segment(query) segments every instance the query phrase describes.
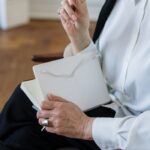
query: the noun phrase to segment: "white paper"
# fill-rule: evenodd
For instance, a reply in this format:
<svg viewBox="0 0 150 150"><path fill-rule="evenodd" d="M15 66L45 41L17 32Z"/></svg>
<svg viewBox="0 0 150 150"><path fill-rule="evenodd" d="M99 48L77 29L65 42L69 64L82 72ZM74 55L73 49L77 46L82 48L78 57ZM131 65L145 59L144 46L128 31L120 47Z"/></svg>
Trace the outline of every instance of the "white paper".
<svg viewBox="0 0 150 150"><path fill-rule="evenodd" d="M23 90L26 95L30 100L33 104L34 105L39 109L40 109L42 101L44 100L44 96L42 94L38 84L36 80L36 79L33 80L25 81L21 83L21 89Z"/></svg>
<svg viewBox="0 0 150 150"><path fill-rule="evenodd" d="M37 82L38 80L39 86L44 97L45 99L47 95L51 93L58 96L63 97L63 98L76 104L83 110L87 110L95 107L101 104L107 103L110 99L106 86L101 69L99 62L99 59L95 53L87 53L83 55L78 55L66 58L51 62L42 64L40 65L34 66L33 69Z"/></svg>

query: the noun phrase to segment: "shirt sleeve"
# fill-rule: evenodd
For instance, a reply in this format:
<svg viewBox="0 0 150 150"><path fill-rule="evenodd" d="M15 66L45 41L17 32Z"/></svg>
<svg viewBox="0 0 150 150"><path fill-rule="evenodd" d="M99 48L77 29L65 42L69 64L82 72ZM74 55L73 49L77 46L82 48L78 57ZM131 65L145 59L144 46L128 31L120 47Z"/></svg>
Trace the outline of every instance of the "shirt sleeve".
<svg viewBox="0 0 150 150"><path fill-rule="evenodd" d="M150 120L150 111L147 112L143 113L137 117L131 116L130 116L123 118L96 118L93 123L92 130L93 138L96 144L103 150L122 149L139 149L140 146L142 150L144 148L148 148L149 145L150 147L150 142L147 140L150 139L150 135L148 134L150 130L150 126L149 125L148 120Z"/></svg>
<svg viewBox="0 0 150 150"><path fill-rule="evenodd" d="M78 53L77 54L80 54L85 53L90 51L95 50L98 52L99 52L97 48L96 49L96 45L93 43L92 39L90 43L88 46L89 47L87 47L80 52ZM64 51L64 58L67 57L71 56L76 55L75 53L74 55L72 48L70 43L69 46L68 44Z"/></svg>

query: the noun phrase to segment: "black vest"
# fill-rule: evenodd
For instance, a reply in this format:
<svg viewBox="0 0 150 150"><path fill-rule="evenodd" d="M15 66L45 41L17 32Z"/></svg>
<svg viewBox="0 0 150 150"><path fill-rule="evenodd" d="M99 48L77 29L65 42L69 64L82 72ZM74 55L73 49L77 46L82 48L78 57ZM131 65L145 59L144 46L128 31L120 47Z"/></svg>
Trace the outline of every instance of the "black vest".
<svg viewBox="0 0 150 150"><path fill-rule="evenodd" d="M103 6L99 15L99 16L95 30L93 37L94 44L96 41L99 37L101 33L108 18L117 0L106 0L105 4Z"/></svg>

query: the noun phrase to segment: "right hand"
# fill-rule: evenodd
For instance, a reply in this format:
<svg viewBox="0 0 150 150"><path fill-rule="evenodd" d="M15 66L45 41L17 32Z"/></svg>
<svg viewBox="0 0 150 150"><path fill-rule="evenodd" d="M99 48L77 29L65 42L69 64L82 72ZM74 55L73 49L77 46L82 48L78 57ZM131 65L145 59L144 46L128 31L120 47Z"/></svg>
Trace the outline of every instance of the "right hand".
<svg viewBox="0 0 150 150"><path fill-rule="evenodd" d="M42 110L37 113L37 117L39 121L39 124L42 125L42 122L46 119L48 119L48 127L46 127L46 131L52 133L72 138L75 138L87 140L92 140L92 125L95 118L89 117L84 113L81 110L77 105L64 99L61 97L53 95L48 95L47 99L42 103L41 109Z"/></svg>
<svg viewBox="0 0 150 150"><path fill-rule="evenodd" d="M71 42L73 48L75 52L78 52L82 50L88 46L91 40L89 32L89 17L88 10L86 2L86 0L63 0L61 4L62 4L62 7L60 11L60 18L63 26Z"/></svg>

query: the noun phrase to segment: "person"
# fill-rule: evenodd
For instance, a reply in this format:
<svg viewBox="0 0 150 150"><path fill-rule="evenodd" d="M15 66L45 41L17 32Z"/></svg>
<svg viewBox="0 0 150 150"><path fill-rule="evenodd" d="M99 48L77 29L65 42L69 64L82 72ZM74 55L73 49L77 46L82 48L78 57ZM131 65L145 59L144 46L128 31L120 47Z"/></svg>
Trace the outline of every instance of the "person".
<svg viewBox="0 0 150 150"><path fill-rule="evenodd" d="M75 55L82 52L86 53L87 51L96 50L101 54L101 66L109 89L108 89L112 103L97 108L87 112L83 112L74 104L58 96L52 95L48 95L46 99L41 106L42 110L36 113L30 101L20 89L20 86L17 87L5 106L0 116L0 139L3 147L14 150L45 150L56 149L66 147L75 147L82 150L111 149L132 149L147 150L149 149L150 129L149 123L150 115L150 80L149 76L150 72L150 51L149 53L150 45L149 39L150 31L150 22L148 21L150 16L150 0L128 0L122 1L116 0L113 9L104 25L101 33L95 41L95 45L92 41L89 32L89 18L86 0L63 0L61 4L60 17L62 24L70 40L70 44L65 52L65 56ZM45 131L41 132L41 125L45 119L48 119L48 125ZM107 4L115 0L107 0L105 4Z"/></svg>

